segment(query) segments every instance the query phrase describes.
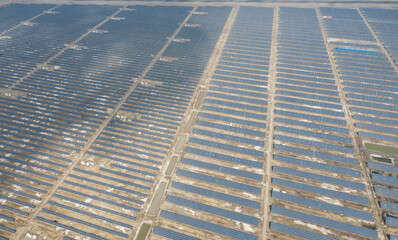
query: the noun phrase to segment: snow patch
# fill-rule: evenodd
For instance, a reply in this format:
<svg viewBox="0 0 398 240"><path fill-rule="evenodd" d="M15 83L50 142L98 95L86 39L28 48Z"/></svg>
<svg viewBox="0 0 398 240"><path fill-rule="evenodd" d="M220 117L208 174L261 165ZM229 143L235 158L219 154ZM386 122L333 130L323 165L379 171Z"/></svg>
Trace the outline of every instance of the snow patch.
<svg viewBox="0 0 398 240"><path fill-rule="evenodd" d="M256 196L252 194L245 192L243 193L244 195L245 196L252 199L256 199Z"/></svg>
<svg viewBox="0 0 398 240"><path fill-rule="evenodd" d="M244 227L244 231L246 232L250 232L254 233L255 231L251 225L246 223L242 223L243 227Z"/></svg>
<svg viewBox="0 0 398 240"><path fill-rule="evenodd" d="M331 232L331 231L322 227L319 227L313 224L307 223L305 223L299 220L294 220L294 224L295 223L299 225L305 226L314 230L316 230L322 232L322 234L327 235L333 232Z"/></svg>
<svg viewBox="0 0 398 240"><path fill-rule="evenodd" d="M321 196L323 197L317 197L317 199L318 199L325 202L336 205L340 206L344 206L343 205L339 200L333 199L329 197L325 196Z"/></svg>
<svg viewBox="0 0 398 240"><path fill-rule="evenodd" d="M121 231L126 234L127 233L129 232L129 229L125 227L119 225L115 225L115 228Z"/></svg>
<svg viewBox="0 0 398 240"><path fill-rule="evenodd" d="M32 199L30 201L31 204L36 205L40 204L42 202L40 200Z"/></svg>
<svg viewBox="0 0 398 240"><path fill-rule="evenodd" d="M335 191L339 189L335 186L327 183L322 183L321 186L323 188L331 190L335 190Z"/></svg>
<svg viewBox="0 0 398 240"><path fill-rule="evenodd" d="M81 165L89 167L94 165L94 163L93 162L89 162L81 161L80 163Z"/></svg>
<svg viewBox="0 0 398 240"><path fill-rule="evenodd" d="M22 187L19 186L14 184L15 185L12 185L15 191L19 191L22 190Z"/></svg>
<svg viewBox="0 0 398 240"><path fill-rule="evenodd" d="M28 238L37 239L37 236L33 234L27 233L26 236Z"/></svg>
<svg viewBox="0 0 398 240"><path fill-rule="evenodd" d="M241 211L242 211L240 206L236 206L235 208L235 212L241 213Z"/></svg>

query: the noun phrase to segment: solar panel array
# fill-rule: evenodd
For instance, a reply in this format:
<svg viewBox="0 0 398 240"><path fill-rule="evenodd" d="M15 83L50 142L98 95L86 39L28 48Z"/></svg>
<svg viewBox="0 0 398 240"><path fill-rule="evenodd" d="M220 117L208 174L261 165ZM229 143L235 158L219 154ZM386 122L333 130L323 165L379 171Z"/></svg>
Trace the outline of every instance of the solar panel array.
<svg viewBox="0 0 398 240"><path fill-rule="evenodd" d="M354 155L355 150L347 126L337 88L315 9L305 9L281 7L279 11L278 46L278 53L276 89L276 111L274 134L274 155L272 182L273 189L272 194L270 226L271 233L274 238L281 236L300 237L308 239L338 239L344 236L364 239L377 238L377 231L366 228L365 225L372 223L373 217L361 178L361 172L357 160ZM348 220L355 217L357 223ZM301 23L298 27L297 22Z"/></svg>
<svg viewBox="0 0 398 240"><path fill-rule="evenodd" d="M366 142L380 143L391 146L397 146L398 141L397 132L398 106L397 83L398 77L395 69L374 38L368 38L369 43L358 42L344 43L344 48L340 49L336 47L333 52L338 72L344 88L344 92L351 110L359 136ZM378 202L383 212L383 217L386 225L398 227L398 219L396 213L396 203L393 197L396 191L396 174L391 174L396 167L385 163L370 161L366 164L370 171L375 191L379 197ZM365 9L364 11L367 20L372 24L377 35L382 41L387 50L393 55L394 45L388 41L394 41L394 37L389 35L395 32L382 27L388 22L394 21L392 15L395 11ZM347 10L321 8L322 15L332 15L332 19L337 18L359 26L364 26L365 22L357 10L350 10L350 14L346 14ZM356 35L345 29L339 29L340 35L351 35L351 40L364 40L364 36L370 35L371 31L366 27L361 27L362 36ZM332 38L336 29L325 24L328 36ZM335 46L342 46L341 42L335 41ZM389 229L386 233L391 233Z"/></svg>
<svg viewBox="0 0 398 240"><path fill-rule="evenodd" d="M37 17L37 15L42 14L47 12L51 12L51 10L54 10L59 6L47 4L31 4L33 5L27 4L13 4L6 7L0 7L0 34L4 34L11 28L24 22Z"/></svg>
<svg viewBox="0 0 398 240"><path fill-rule="evenodd" d="M113 118L89 150L87 154L65 181L67 183L62 191L63 196L67 196L71 191L76 191L76 187L95 196L100 193L105 193L112 196L113 205L117 204L118 212L126 214L134 219L138 218L150 193L166 157L174 136L180 124L196 85L200 79L209 58L229 13L230 8L222 8L204 7L197 10L207 12L207 15L192 15L187 24L200 24L200 27L183 27L176 38L191 39L187 43L174 42L164 51L165 56L179 59L171 62L157 61L150 71L145 75L145 79L152 81L153 85L142 82L127 99L120 109L120 113ZM100 180L98 189L92 189L79 183L79 179L88 181L94 177ZM128 233L118 224L113 227L124 233ZM188 52L187 49L195 49L198 54ZM186 15L188 9L182 9L181 14ZM123 188L111 187L121 183ZM73 192L77 199L81 198L77 192ZM94 226L91 232L99 231ZM131 222L128 218L120 222ZM169 12L171 17L177 13ZM219 24L208 24L214 21ZM182 19L174 18L176 22ZM168 24L168 19L162 19ZM116 235L109 238L116 239ZM159 22L156 16L154 21ZM105 217L110 215L104 212ZM118 220L121 217L114 215ZM159 16L160 12L153 15ZM141 13L145 16L149 13ZM161 37L155 39L166 39ZM152 12L151 8L147 9Z"/></svg>
<svg viewBox="0 0 398 240"><path fill-rule="evenodd" d="M154 234L171 239L198 239L194 236L207 236L204 238L237 239L258 239L258 235L261 230L260 225L262 183L264 148L265 127L267 98L267 79L272 29L273 9L265 8L241 7L237 15L224 47L222 54L209 84L207 94L205 98L199 115L171 186L170 192L167 196L160 215L161 223L155 227Z"/></svg>
<svg viewBox="0 0 398 240"><path fill-rule="evenodd" d="M2 191L7 200L1 207L9 222L3 223L9 233L14 233L16 227L23 226L30 213L59 179L71 163L71 158L75 157L110 113L108 109L113 109L127 91L126 87L133 84L133 79L140 75L153 58L150 54L156 54L188 14L191 8L183 7L168 8L164 7L136 7L135 11L121 10L116 6L91 6L67 5L57 8L58 13L42 15L35 20L38 24L31 26L23 26L7 33L13 38L0 42L6 50L15 46L25 54L25 48L33 47L31 68L35 68L35 64L41 63L102 21L108 19L100 28L106 32L101 34L93 31L73 45L84 47L80 50L71 47L64 50L47 64L61 68L52 71L38 69L11 88L26 93L17 100L2 97L1 129L2 133ZM77 165L37 217L39 221L67 230L94 238L108 237L114 240L118 237L127 238L133 229L129 220L135 220L147 195L165 152L154 148L160 146L165 148L174 131L168 130L158 138L154 136L150 128L156 129L161 126L148 127L154 123L144 121L145 116L132 122L116 119L112 120L107 129L89 150L87 157ZM36 38L36 45L32 45L32 39L21 38L23 33ZM14 201L15 195L21 195L24 201ZM14 63L27 63L25 57ZM138 136L133 144L131 139L134 133ZM80 228L72 227L77 223L81 223ZM131 108L127 101L123 108ZM86 15L93 16L86 20L82 21ZM114 19L107 18L117 12ZM27 72L20 72L13 70L22 76ZM152 149L156 153L146 153ZM103 158L105 152L108 157ZM22 70L31 70L26 67ZM85 183L91 183L90 187Z"/></svg>
<svg viewBox="0 0 398 240"><path fill-rule="evenodd" d="M149 239L375 239L382 235L381 226L390 239L398 239L398 167L394 165L395 155L375 151L354 144L376 143L396 148L398 140L398 75L392 59L396 60L396 11L378 9L304 8L143 6L19 4L11 4L0 8L0 239L30 238L65 239L137 239L142 222L149 225ZM377 197L377 206L373 206L372 192L369 183ZM383 227L375 219L380 209Z"/></svg>
<svg viewBox="0 0 398 240"><path fill-rule="evenodd" d="M398 65L398 10L361 8L361 12L365 15L367 20L380 39L390 55L394 60L395 64Z"/></svg>

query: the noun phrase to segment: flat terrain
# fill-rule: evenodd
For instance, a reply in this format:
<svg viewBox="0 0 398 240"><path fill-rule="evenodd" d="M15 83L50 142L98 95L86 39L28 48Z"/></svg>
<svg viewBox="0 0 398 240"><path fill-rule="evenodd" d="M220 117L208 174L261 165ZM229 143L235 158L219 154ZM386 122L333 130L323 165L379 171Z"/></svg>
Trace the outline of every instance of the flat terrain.
<svg viewBox="0 0 398 240"><path fill-rule="evenodd" d="M19 4L7 4L0 9L0 239L260 239L398 239L398 85L398 13L396 1L293 1L269 1L226 2L110 1L23 1Z"/></svg>

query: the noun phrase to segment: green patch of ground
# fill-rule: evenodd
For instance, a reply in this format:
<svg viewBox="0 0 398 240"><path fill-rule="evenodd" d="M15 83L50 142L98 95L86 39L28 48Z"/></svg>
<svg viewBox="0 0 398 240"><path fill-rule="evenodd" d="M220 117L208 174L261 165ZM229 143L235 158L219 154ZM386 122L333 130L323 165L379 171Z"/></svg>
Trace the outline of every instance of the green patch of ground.
<svg viewBox="0 0 398 240"><path fill-rule="evenodd" d="M378 151L391 154L395 154L398 155L398 148L392 147L381 145L374 144L370 143L365 143L365 147L370 150Z"/></svg>
<svg viewBox="0 0 398 240"><path fill-rule="evenodd" d="M151 225L146 223L144 223L141 227L141 228L138 235L137 240L145 240L148 232L150 229Z"/></svg>
<svg viewBox="0 0 398 240"><path fill-rule="evenodd" d="M390 159L378 157L373 157L374 160L387 163L392 163L392 161Z"/></svg>

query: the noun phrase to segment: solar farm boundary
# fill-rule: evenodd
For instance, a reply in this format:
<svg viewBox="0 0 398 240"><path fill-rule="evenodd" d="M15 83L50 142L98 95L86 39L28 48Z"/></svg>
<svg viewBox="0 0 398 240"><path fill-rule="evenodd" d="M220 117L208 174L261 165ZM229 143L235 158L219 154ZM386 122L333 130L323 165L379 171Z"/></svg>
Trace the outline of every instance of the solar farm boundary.
<svg viewBox="0 0 398 240"><path fill-rule="evenodd" d="M240 7L233 7L221 33L215 46L212 54L192 97L183 119L169 149L170 149L167 155L168 162L172 157L179 156L174 166L174 170L178 166L182 153L187 145L192 126L195 125L196 119L198 116L195 112L200 110L205 96L198 98L201 92L207 92L211 78L214 72L223 50L225 44L231 30ZM159 180L154 189L158 187L161 183L167 183L166 189L165 189L155 216L150 216L148 213L152 203L148 204L146 209L144 210L145 214L142 220L142 224L148 223L152 223L159 217L161 205L164 201L167 191L174 177L173 170L169 177L166 172L170 163L165 163L162 171L159 175ZM183 145L180 148L180 139L184 139ZM192 117L194 121L190 121Z"/></svg>
<svg viewBox="0 0 398 240"><path fill-rule="evenodd" d="M267 233L269 229L269 214L270 210L269 205L270 199L271 180L273 153L274 122L274 118L276 97L276 89L277 67L278 36L279 22L279 7L274 9L273 20L271 48L269 68L269 74L267 90L269 96L268 99L268 107L266 129L265 148L265 165L264 163L265 171L265 177L263 177L263 186L264 184L263 193L263 212L263 229L261 239L265 240L269 238L267 238Z"/></svg>
<svg viewBox="0 0 398 240"><path fill-rule="evenodd" d="M43 199L41 203L34 210L29 216L26 221L27 224L16 231L15 239L21 239L26 233L33 224L36 217L47 203L67 177L74 167L79 161L96 139L116 112L117 111L113 111L113 112L97 130L97 131L86 144L82 149L78 155L73 159L71 164L63 173L63 174L52 188ZM104 20L88 31L76 40L70 44L74 45L81 40L93 31L104 24L124 9L120 8L114 13L109 17ZM36 68L31 71L25 75L26 76L9 87L10 90L18 83L24 80L29 76L38 70L37 66ZM49 59L44 64L48 63L64 52L69 47L65 47L56 54ZM124 102L128 95L121 100ZM120 108L121 104L119 104L116 106Z"/></svg>
<svg viewBox="0 0 398 240"><path fill-rule="evenodd" d="M360 166L362 174L362 178L365 183L366 192L369 199L369 204L372 209L375 226L377 231L379 235L379 239L383 240L388 239L383 228L382 219L382 213L380 208L377 202L377 198L372 186L372 181L370 175L369 169L366 167L366 163L369 159L366 149L365 149L361 139L357 133L352 116L351 110L348 105L348 101L344 93L343 85L339 77L336 64L334 59L329 45L327 41L327 33L325 28L323 24L321 13L319 8L316 8L316 11L321 30L327 50L334 77L335 77L337 89L339 93L342 104L345 117L350 134L354 145L355 151L355 155L359 158L358 162Z"/></svg>
<svg viewBox="0 0 398 240"><path fill-rule="evenodd" d="M63 5L61 4L59 4L47 10L45 10L41 13L31 18L24 21L23 21L17 25L16 25L13 27L3 31L3 32L0 33L0 36L4 36L5 33L6 35L6 33L11 31L23 25L25 24L23 23L29 22L49 12ZM0 7L6 7L4 6L9 5L7 4L3 6Z"/></svg>

